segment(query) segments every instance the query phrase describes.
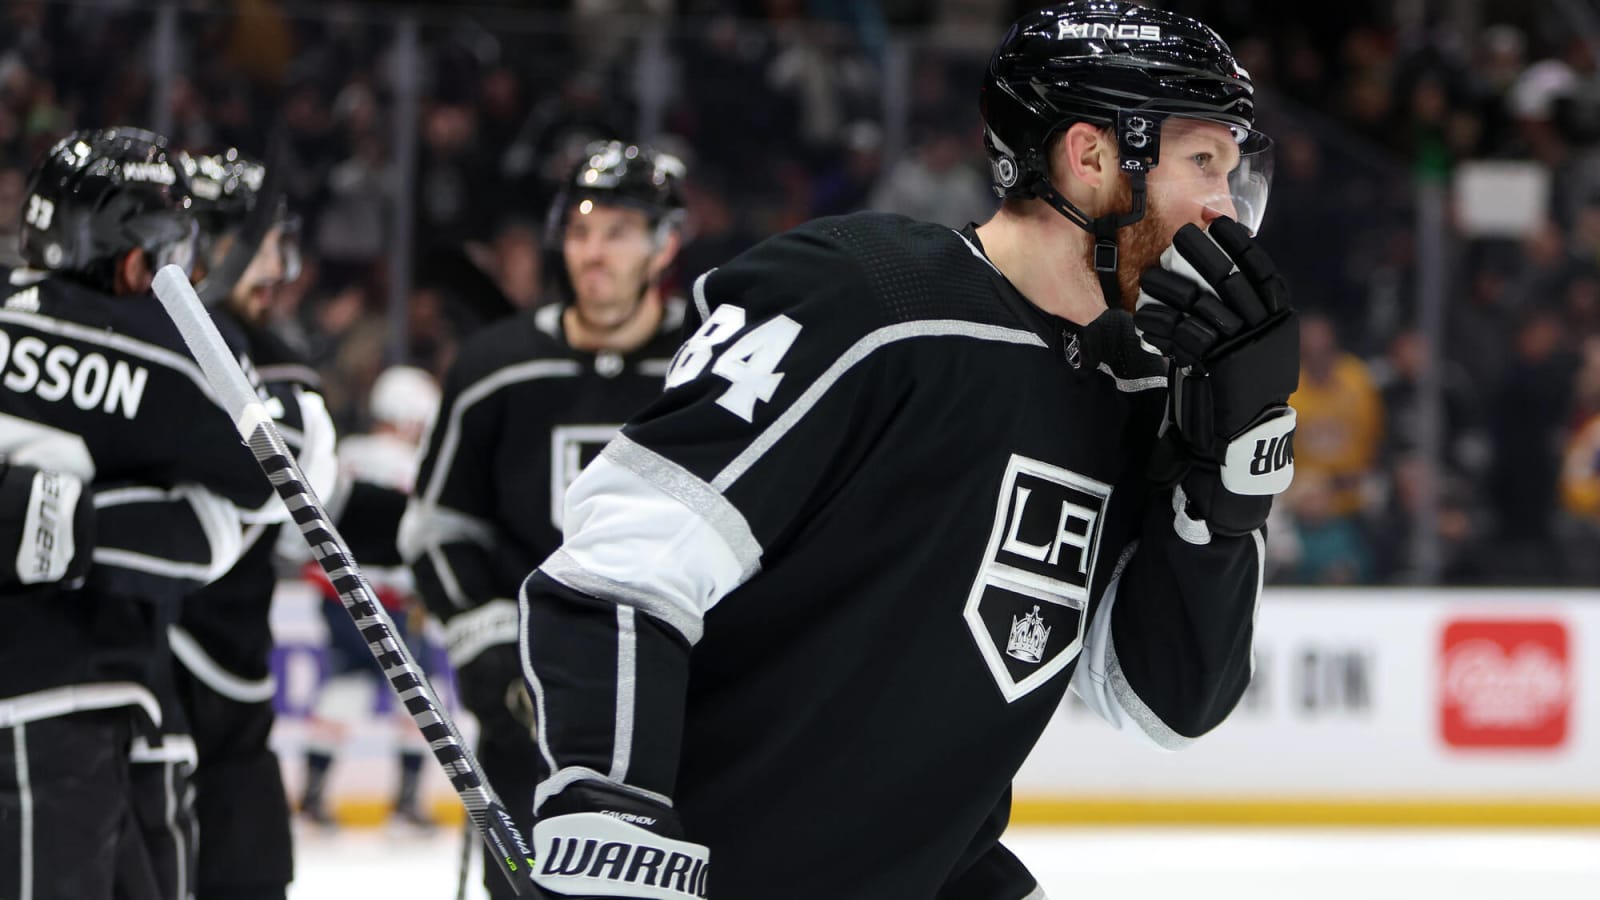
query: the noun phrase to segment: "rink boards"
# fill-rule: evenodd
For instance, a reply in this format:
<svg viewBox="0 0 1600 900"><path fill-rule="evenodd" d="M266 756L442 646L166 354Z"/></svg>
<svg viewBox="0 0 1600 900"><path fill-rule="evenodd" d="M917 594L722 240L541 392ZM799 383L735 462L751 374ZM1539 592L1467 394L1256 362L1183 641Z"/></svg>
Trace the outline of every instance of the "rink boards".
<svg viewBox="0 0 1600 900"><path fill-rule="evenodd" d="M1075 702L1064 705L1017 779L1014 819L1019 822L1512 824L1600 824L1600 596L1592 592L1327 590L1271 589L1258 613L1256 675L1245 699L1226 723L1182 752L1168 753L1112 729ZM292 583L281 588L274 611L280 726L275 736L292 789L306 732L304 719L320 675L322 623L310 592ZM392 722L363 714L352 719L344 757L333 773L333 795L346 818L372 819L393 786ZM428 791L443 816L454 803L442 778L430 771ZM350 702L387 705L388 698L371 689ZM449 703L450 683L443 678L439 688Z"/></svg>

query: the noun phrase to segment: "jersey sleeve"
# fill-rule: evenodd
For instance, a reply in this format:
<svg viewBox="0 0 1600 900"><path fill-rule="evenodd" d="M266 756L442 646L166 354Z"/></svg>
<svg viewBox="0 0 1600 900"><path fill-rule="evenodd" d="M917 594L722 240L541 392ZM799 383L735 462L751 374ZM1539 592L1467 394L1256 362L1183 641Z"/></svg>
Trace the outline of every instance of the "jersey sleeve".
<svg viewBox="0 0 1600 900"><path fill-rule="evenodd" d="M444 622L495 599L510 599L534 559L519 566L505 565L509 542L495 520L496 488L489 460L500 435L500 424L507 413L490 374L480 373L469 343L443 382L439 412L418 471L415 491L399 524L398 542L401 557L411 568L417 590L430 612Z"/></svg>
<svg viewBox="0 0 1600 900"><path fill-rule="evenodd" d="M571 784L596 780L659 802L670 796L677 769L688 661L706 612L759 570L764 555L779 551L798 525L852 469L851 456L870 444L894 408L895 384L872 374L874 341L885 340L860 263L823 225L782 234L697 279L692 290L700 324L675 355L660 399L635 417L574 482L565 496L564 544L527 579L520 597L524 670L536 705L541 762L534 813Z"/></svg>
<svg viewBox="0 0 1600 900"><path fill-rule="evenodd" d="M851 469L849 457L862 451L893 409L894 386L872 377L872 349L894 338L894 327L881 328L859 262L821 228L786 233L699 277L692 288L699 325L675 355L661 398L634 418L567 491L564 516L565 544L541 569L572 587L598 594L627 594L666 604L642 607L671 622L692 640L703 614L758 570L762 556L782 546L796 526Z"/></svg>
<svg viewBox="0 0 1600 900"><path fill-rule="evenodd" d="M246 548L237 506L195 483L168 488L143 485L97 485L93 495L96 512L96 541L88 584L98 592L173 602L224 575L237 561Z"/></svg>
<svg viewBox="0 0 1600 900"><path fill-rule="evenodd" d="M189 381L198 391L189 397L172 397L168 408L182 417L171 427L157 429L168 443L170 471L159 481L170 484L194 484L234 505L242 522L268 524L288 520L288 510L277 497L267 476L262 472L227 412L195 368ZM286 421L285 403L257 378L246 340L229 319L214 317L221 333L281 429L294 421ZM176 379L174 385L185 385L184 379ZM286 431L286 441L296 436Z"/></svg>
<svg viewBox="0 0 1600 900"><path fill-rule="evenodd" d="M1087 630L1083 652L1071 688L1105 720L1166 750L1181 749L1222 722L1238 703L1253 673L1252 642L1263 581L1265 549L1264 529L1242 536L1213 535L1202 521L1189 518L1181 488L1152 489L1140 538L1126 549Z"/></svg>

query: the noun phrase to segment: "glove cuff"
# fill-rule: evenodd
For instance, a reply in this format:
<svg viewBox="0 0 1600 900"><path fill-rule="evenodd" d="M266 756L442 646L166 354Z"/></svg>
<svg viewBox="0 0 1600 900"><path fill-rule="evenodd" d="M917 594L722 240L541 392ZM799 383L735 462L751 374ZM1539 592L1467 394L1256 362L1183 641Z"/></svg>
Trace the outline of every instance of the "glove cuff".
<svg viewBox="0 0 1600 900"><path fill-rule="evenodd" d="M498 597L478 607L453 615L445 625L445 649L451 665L458 670L469 664L490 647L517 642L519 638L518 608L514 601Z"/></svg>
<svg viewBox="0 0 1600 900"><path fill-rule="evenodd" d="M1220 479L1224 487L1232 493L1247 496L1273 496L1286 490L1292 481L1294 472L1293 437L1297 421L1296 410L1285 405L1265 409L1254 422L1229 440L1222 456Z"/></svg>
<svg viewBox="0 0 1600 900"><path fill-rule="evenodd" d="M681 827L674 810L601 783L583 782L568 787L548 802L546 812L557 813L540 818L533 829L534 880L540 887L566 897L621 897L639 900L683 900L705 897L709 870L709 847L681 839Z"/></svg>

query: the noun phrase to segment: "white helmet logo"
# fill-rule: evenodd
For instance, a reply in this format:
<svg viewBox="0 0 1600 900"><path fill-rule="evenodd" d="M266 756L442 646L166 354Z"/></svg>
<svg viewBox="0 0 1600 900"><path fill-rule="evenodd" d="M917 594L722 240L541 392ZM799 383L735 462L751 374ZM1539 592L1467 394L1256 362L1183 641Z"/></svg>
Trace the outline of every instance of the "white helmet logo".
<svg viewBox="0 0 1600 900"><path fill-rule="evenodd" d="M1002 186L1008 188L1014 186L1017 180L1017 167L1015 163L1010 157L1004 156L998 158L995 164L995 173Z"/></svg>

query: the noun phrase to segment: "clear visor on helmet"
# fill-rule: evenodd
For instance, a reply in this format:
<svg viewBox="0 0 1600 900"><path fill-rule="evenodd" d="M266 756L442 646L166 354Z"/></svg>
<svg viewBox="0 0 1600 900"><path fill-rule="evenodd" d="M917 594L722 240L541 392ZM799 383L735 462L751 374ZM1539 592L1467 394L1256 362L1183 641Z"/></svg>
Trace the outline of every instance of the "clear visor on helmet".
<svg viewBox="0 0 1600 900"><path fill-rule="evenodd" d="M126 226L126 232L136 245L142 247L153 262L156 270L170 264L177 264L186 275L192 273L198 256L199 232L197 221L190 215L165 213L134 218Z"/></svg>
<svg viewBox="0 0 1600 900"><path fill-rule="evenodd" d="M287 284L298 280L302 270L302 262L300 239L302 222L298 215L285 213L279 223L280 233L278 246L282 271L282 282Z"/></svg>
<svg viewBox="0 0 1600 900"><path fill-rule="evenodd" d="M1253 234L1258 234L1266 209L1274 167L1272 140L1260 132L1207 119L1171 115L1163 122L1157 165L1151 169L1148 182L1153 201L1166 207L1167 214L1185 218L1203 213L1227 215L1246 227Z"/></svg>

